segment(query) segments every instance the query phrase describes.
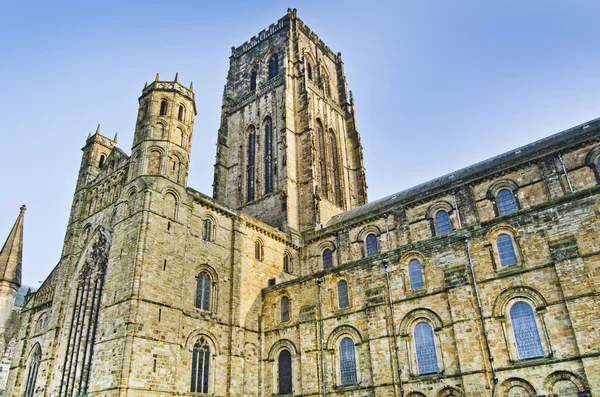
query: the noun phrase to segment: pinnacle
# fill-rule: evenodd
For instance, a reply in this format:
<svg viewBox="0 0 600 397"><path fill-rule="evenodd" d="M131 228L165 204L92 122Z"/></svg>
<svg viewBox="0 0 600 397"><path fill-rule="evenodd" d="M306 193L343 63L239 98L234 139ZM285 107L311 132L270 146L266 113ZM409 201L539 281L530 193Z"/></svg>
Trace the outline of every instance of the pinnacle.
<svg viewBox="0 0 600 397"><path fill-rule="evenodd" d="M23 234L24 214L27 206L23 205L20 208L20 213L0 253L0 281L7 282L13 284L17 287L21 287L22 263L23 239Z"/></svg>

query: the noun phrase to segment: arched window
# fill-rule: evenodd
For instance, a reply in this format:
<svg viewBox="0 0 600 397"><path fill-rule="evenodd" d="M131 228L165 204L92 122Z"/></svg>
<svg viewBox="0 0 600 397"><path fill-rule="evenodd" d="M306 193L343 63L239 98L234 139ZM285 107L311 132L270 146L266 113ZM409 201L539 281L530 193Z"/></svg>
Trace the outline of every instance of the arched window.
<svg viewBox="0 0 600 397"><path fill-rule="evenodd" d="M269 80L277 76L279 73L278 55L277 54L273 54L269 60L268 63L268 78Z"/></svg>
<svg viewBox="0 0 600 397"><path fill-rule="evenodd" d="M167 101L163 99L164 100L161 100L159 116L163 116L167 114L168 105Z"/></svg>
<svg viewBox="0 0 600 397"><path fill-rule="evenodd" d="M311 63L307 61L307 65L306 70L308 79L311 80L313 79L312 68L312 67Z"/></svg>
<svg viewBox="0 0 600 397"><path fill-rule="evenodd" d="M264 248L263 244L260 240L256 240L258 241L255 241L255 259L262 261L264 257Z"/></svg>
<svg viewBox="0 0 600 397"><path fill-rule="evenodd" d="M419 322L414 329L414 336L417 362L419 374L426 374L439 372L436 353L433 330L430 324L426 322Z"/></svg>
<svg viewBox="0 0 600 397"><path fill-rule="evenodd" d="M514 304L510 310L510 316L519 357L521 359L525 359L539 357L543 357L543 350L535 318L534 312L530 305L521 301Z"/></svg>
<svg viewBox="0 0 600 397"><path fill-rule="evenodd" d="M210 311L211 288L212 286L211 278L208 272L204 271L197 276L196 301L196 307L206 311Z"/></svg>
<svg viewBox="0 0 600 397"><path fill-rule="evenodd" d="M254 200L255 184L255 154L256 136L255 132L254 127L251 127L250 132L248 137L247 166L247 201L249 202Z"/></svg>
<svg viewBox="0 0 600 397"><path fill-rule="evenodd" d="M287 395L293 393L292 386L292 368L291 353L287 350L282 350L279 355L278 362L278 387L279 385L278 395Z"/></svg>
<svg viewBox="0 0 600 397"><path fill-rule="evenodd" d="M331 248L327 248L323 251L322 256L323 268L324 270L331 269L333 266L333 257Z"/></svg>
<svg viewBox="0 0 600 397"><path fill-rule="evenodd" d="M377 238L375 234L368 234L366 238L366 250L367 256L378 254L378 247Z"/></svg>
<svg viewBox="0 0 600 397"><path fill-rule="evenodd" d="M193 393L209 393L209 381L210 359L210 347L204 337L201 337L195 344L193 348L191 375L191 384L190 391Z"/></svg>
<svg viewBox="0 0 600 397"><path fill-rule="evenodd" d="M445 210L439 210L435 215L435 220L436 234L439 235L447 233L453 230L452 229L448 212Z"/></svg>
<svg viewBox="0 0 600 397"><path fill-rule="evenodd" d="M320 120L317 120L316 131L316 135L318 155L319 170L320 184L320 189L322 197L327 198L329 195L329 191L327 177L327 166L326 157L325 140L323 128Z"/></svg>
<svg viewBox="0 0 600 397"><path fill-rule="evenodd" d="M184 117L184 114L185 110L183 105L180 105L178 111L178 119L179 121L183 121Z"/></svg>
<svg viewBox="0 0 600 397"><path fill-rule="evenodd" d="M212 227L213 229L212 221L209 219L205 219L203 222L203 240L208 241L212 241L213 238L212 233Z"/></svg>
<svg viewBox="0 0 600 397"><path fill-rule="evenodd" d="M105 155L101 155L100 158L98 166L100 168L102 168L105 162Z"/></svg>
<svg viewBox="0 0 600 397"><path fill-rule="evenodd" d="M338 304L339 308L344 308L349 306L348 287L346 280L342 280L338 282Z"/></svg>
<svg viewBox="0 0 600 397"><path fill-rule="evenodd" d="M41 357L41 350L38 345L36 345L30 359L28 373L27 377L26 386L24 397L33 397L35 389L35 385L37 377L38 370L40 365Z"/></svg>
<svg viewBox="0 0 600 397"><path fill-rule="evenodd" d="M502 215L509 214L517 211L517 207L513 193L508 189L501 189L497 194L497 201L499 214Z"/></svg>
<svg viewBox="0 0 600 397"><path fill-rule="evenodd" d="M355 354L355 348L354 341L348 337L344 337L340 343L339 348L340 372L340 378L342 386L353 385L357 384L356 361Z"/></svg>
<svg viewBox="0 0 600 397"><path fill-rule="evenodd" d="M284 255L283 260L283 268L285 272L290 273L292 272L292 259L289 253L286 252Z"/></svg>
<svg viewBox="0 0 600 397"><path fill-rule="evenodd" d="M289 320L289 300L288 298L284 296L281 300L281 321L284 322Z"/></svg>
<svg viewBox="0 0 600 397"><path fill-rule="evenodd" d="M256 90L257 82L257 72L255 68L251 73L250 82L250 89L251 91L255 91Z"/></svg>
<svg viewBox="0 0 600 397"><path fill-rule="evenodd" d="M506 234L502 234L496 239L497 248L499 253L500 261L502 266L507 266L517 264L517 260L512 240L510 236Z"/></svg>
<svg viewBox="0 0 600 397"><path fill-rule="evenodd" d="M264 156L265 178L265 194L271 193L273 189L273 180L272 157L272 144L273 140L272 121L270 117L267 117L265 121L265 139Z"/></svg>
<svg viewBox="0 0 600 397"><path fill-rule="evenodd" d="M338 152L335 134L330 129L329 142L330 153L331 177L331 183L333 196L333 200L338 206L342 206L342 198L339 163Z"/></svg>
<svg viewBox="0 0 600 397"><path fill-rule="evenodd" d="M408 266L410 283L411 289L416 289L424 286L421 268L421 264L418 260L414 259L410 261Z"/></svg>

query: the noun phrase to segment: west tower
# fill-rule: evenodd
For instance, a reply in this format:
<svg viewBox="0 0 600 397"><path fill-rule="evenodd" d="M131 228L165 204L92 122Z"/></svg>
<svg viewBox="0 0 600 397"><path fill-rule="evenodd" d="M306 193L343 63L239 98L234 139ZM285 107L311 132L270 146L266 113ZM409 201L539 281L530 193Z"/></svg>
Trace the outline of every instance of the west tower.
<svg viewBox="0 0 600 397"><path fill-rule="evenodd" d="M352 96L348 94L341 53L334 54L297 16L295 10L288 10L288 14L241 46L232 48L229 71L223 97L222 120L218 138L213 188L215 200L247 213L275 227L303 232L317 228L331 217L367 202L366 182L363 164L360 137L357 129Z"/></svg>

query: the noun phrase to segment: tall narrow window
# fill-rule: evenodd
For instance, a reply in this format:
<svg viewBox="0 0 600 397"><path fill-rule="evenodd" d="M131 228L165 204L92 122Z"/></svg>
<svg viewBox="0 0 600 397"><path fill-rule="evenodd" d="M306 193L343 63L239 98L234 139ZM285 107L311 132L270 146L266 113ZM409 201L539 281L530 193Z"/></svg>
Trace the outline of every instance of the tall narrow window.
<svg viewBox="0 0 600 397"><path fill-rule="evenodd" d="M355 346L353 340L348 337L344 337L340 343L339 347L340 369L340 378L342 386L351 385L357 384L356 361L355 354Z"/></svg>
<svg viewBox="0 0 600 397"><path fill-rule="evenodd" d="M324 199L329 197L329 190L327 180L327 167L326 156L325 141L323 129L320 120L317 120L316 133L317 146L318 154L318 165L319 169L320 185L321 195Z"/></svg>
<svg viewBox="0 0 600 397"><path fill-rule="evenodd" d="M333 259L332 250L328 248L327 248L323 251L322 256L323 268L324 270L331 269L333 266Z"/></svg>
<svg viewBox="0 0 600 397"><path fill-rule="evenodd" d="M161 99L160 110L159 115L163 116L167 114L167 111L168 105L167 101L163 99L162 101Z"/></svg>
<svg viewBox="0 0 600 397"><path fill-rule="evenodd" d="M517 211L517 207L513 193L508 189L501 189L497 194L497 198L498 210L501 215L509 214Z"/></svg>
<svg viewBox="0 0 600 397"><path fill-rule="evenodd" d="M339 308L344 308L348 306L349 306L348 287L346 280L342 280L338 282L338 304Z"/></svg>
<svg viewBox="0 0 600 397"><path fill-rule="evenodd" d="M420 322L415 326L414 335L416 354L419 374L426 374L439 372L436 353L433 330L429 324L425 322Z"/></svg>
<svg viewBox="0 0 600 397"><path fill-rule="evenodd" d="M278 362L278 387L279 385L278 395L285 395L293 393L292 386L292 368L291 353L287 350L282 350L279 355Z"/></svg>
<svg viewBox="0 0 600 397"><path fill-rule="evenodd" d="M313 80L312 67L311 63L307 61L307 68L306 66L307 76L309 80Z"/></svg>
<svg viewBox="0 0 600 397"><path fill-rule="evenodd" d="M438 210L435 215L435 220L436 234L441 235L452 231L452 229L448 212L444 210Z"/></svg>
<svg viewBox="0 0 600 397"><path fill-rule="evenodd" d="M208 241L212 241L212 230L213 226L212 225L212 221L209 219L205 219L203 223L203 240Z"/></svg>
<svg viewBox="0 0 600 397"><path fill-rule="evenodd" d="M409 262L409 267L408 265L410 283L411 289L416 289L424 286L422 274L421 265L419 261L414 259Z"/></svg>
<svg viewBox="0 0 600 397"><path fill-rule="evenodd" d="M86 256L83 261L84 265L74 283L72 310L67 317L69 322L66 326L69 330L69 336L66 341L64 360L62 368L62 374L58 391L58 397L87 394L91 369L93 362L95 341L103 289L104 278L110 247L108 239L100 232L97 237L85 250Z"/></svg>
<svg viewBox="0 0 600 397"><path fill-rule="evenodd" d="M289 320L289 300L288 298L284 296L281 300L281 321L284 322Z"/></svg>
<svg viewBox="0 0 600 397"><path fill-rule="evenodd" d="M36 383L38 370L40 365L41 357L41 350L39 346L40 345L36 345L35 350L31 355L31 357L27 374L26 387L24 397L33 397L35 390L35 385Z"/></svg>
<svg viewBox="0 0 600 397"><path fill-rule="evenodd" d="M333 200L338 206L342 206L342 198L339 163L338 152L335 134L330 130L329 140L331 141L329 143L331 163L330 161L331 169L331 183L333 196Z"/></svg>
<svg viewBox="0 0 600 397"><path fill-rule="evenodd" d="M264 156L265 178L265 194L271 193L273 189L273 180L272 157L272 143L273 139L272 122L271 118L267 117L265 121L265 141Z"/></svg>
<svg viewBox="0 0 600 397"><path fill-rule="evenodd" d="M269 60L268 65L268 78L269 80L277 76L279 73L278 55L277 54L273 54Z"/></svg>
<svg viewBox="0 0 600 397"><path fill-rule="evenodd" d="M185 111L183 105L180 105L178 111L178 119L179 121L183 121L184 117L184 113Z"/></svg>
<svg viewBox="0 0 600 397"><path fill-rule="evenodd" d="M534 312L530 305L524 302L516 302L510 310L510 317L513 329L519 357L521 359L525 359L539 357L543 357L543 350L535 318Z"/></svg>
<svg viewBox="0 0 600 397"><path fill-rule="evenodd" d="M212 281L210 276L208 272L204 271L199 274L197 278L196 299L196 307L206 311L210 311L210 305L211 293Z"/></svg>
<svg viewBox="0 0 600 397"><path fill-rule="evenodd" d="M264 248L263 244L260 240L256 240L258 241L255 241L255 259L262 261L264 257Z"/></svg>
<svg viewBox="0 0 600 397"><path fill-rule="evenodd" d="M247 201L249 202L254 200L255 184L255 152L256 136L255 132L254 127L251 127L250 132L248 138L247 163Z"/></svg>
<svg viewBox="0 0 600 397"><path fill-rule="evenodd" d="M286 252L284 255L283 260L283 268L285 272L290 273L292 272L292 259L289 253Z"/></svg>
<svg viewBox="0 0 600 397"><path fill-rule="evenodd" d="M251 73L250 82L250 89L251 91L255 91L256 90L257 82L257 72L255 68Z"/></svg>
<svg viewBox="0 0 600 397"><path fill-rule="evenodd" d="M507 266L517 264L517 260L512 240L510 236L506 234L502 234L497 238L496 242L500 258L501 266Z"/></svg>
<svg viewBox="0 0 600 397"><path fill-rule="evenodd" d="M378 247L377 238L375 234L368 234L366 238L366 250L367 256L378 254Z"/></svg>
<svg viewBox="0 0 600 397"><path fill-rule="evenodd" d="M101 154L98 166L100 168L102 168L105 162L105 157L106 156L102 155Z"/></svg>
<svg viewBox="0 0 600 397"><path fill-rule="evenodd" d="M209 393L209 380L210 358L210 347L204 337L201 337L195 344L193 350L191 374L191 384L190 391L193 393Z"/></svg>

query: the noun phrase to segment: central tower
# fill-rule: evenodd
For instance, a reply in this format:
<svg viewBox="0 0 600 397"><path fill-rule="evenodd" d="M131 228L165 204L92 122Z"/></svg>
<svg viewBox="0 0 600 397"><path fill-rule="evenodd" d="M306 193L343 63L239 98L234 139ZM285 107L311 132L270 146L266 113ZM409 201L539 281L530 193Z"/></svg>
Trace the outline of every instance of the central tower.
<svg viewBox="0 0 600 397"><path fill-rule="evenodd" d="M289 9L287 15L239 47L233 47L223 100L221 125L219 129L213 187L215 200L246 213L284 231L302 232L318 228L331 217L367 202L367 193L360 138L357 128L352 96L348 92L340 53L334 54L296 15L296 10Z"/></svg>

